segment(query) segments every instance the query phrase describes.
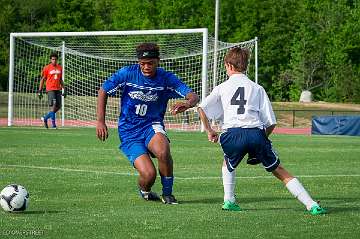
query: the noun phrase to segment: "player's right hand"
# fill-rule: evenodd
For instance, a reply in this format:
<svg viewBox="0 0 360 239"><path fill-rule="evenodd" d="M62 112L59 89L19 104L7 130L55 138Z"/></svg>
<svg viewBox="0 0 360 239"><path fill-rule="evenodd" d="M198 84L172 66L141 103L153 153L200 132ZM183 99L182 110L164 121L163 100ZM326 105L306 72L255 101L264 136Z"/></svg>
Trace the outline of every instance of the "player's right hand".
<svg viewBox="0 0 360 239"><path fill-rule="evenodd" d="M98 121L96 128L96 134L98 139L102 141L105 141L108 137L108 129L105 123L99 122Z"/></svg>
<svg viewBox="0 0 360 239"><path fill-rule="evenodd" d="M172 107L171 105L170 112L173 115L177 115L175 114L181 113L185 111L190 108L191 108L190 104L187 102L179 102L175 103Z"/></svg>
<svg viewBox="0 0 360 239"><path fill-rule="evenodd" d="M38 90L37 93L38 98L41 100L43 96L42 93L42 91L40 90Z"/></svg>

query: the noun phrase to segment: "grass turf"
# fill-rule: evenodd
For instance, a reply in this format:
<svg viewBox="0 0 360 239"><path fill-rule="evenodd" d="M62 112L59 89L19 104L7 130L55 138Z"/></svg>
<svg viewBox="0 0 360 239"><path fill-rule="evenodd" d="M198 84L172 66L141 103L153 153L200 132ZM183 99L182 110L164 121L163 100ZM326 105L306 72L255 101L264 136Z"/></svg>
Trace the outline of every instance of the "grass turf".
<svg viewBox="0 0 360 239"><path fill-rule="evenodd" d="M212 238L358 238L360 234L360 200L359 196L360 180L360 162L358 156L360 152L360 137L279 135L272 135L273 143L284 166L298 177L314 198L329 210L329 214L322 216L312 216L305 212L304 207L290 195L283 185L259 166L249 166L242 162L237 171L237 198L243 212L227 212L221 211L223 193L221 179L222 154L219 146L208 142L205 135L200 133L169 132L172 154L174 159L175 177L174 193L181 204L171 206L153 202L146 202L138 197L136 183L136 174L122 154L117 150L118 140L116 131L112 128L109 140L104 143L97 140L95 136L95 130L90 128L66 128L55 130L47 130L40 128L0 128L0 188L12 183L17 183L26 187L30 193L30 203L27 212L15 214L0 211L0 236L18 238L22 236L44 238ZM153 189L160 193L161 187L159 177Z"/></svg>

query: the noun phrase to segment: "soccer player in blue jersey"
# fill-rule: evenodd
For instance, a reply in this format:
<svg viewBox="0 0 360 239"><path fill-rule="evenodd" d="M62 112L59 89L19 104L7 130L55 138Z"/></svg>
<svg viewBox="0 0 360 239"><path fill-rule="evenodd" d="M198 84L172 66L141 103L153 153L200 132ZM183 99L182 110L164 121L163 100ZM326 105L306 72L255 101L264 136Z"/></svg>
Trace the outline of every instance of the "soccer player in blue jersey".
<svg viewBox="0 0 360 239"><path fill-rule="evenodd" d="M222 208L223 210L240 211L240 207L236 203L234 191L235 187L235 170L245 155L249 154L250 158L255 157L252 161L254 165L257 161L262 163L266 171L270 172L283 183L290 193L300 201L312 215L325 214L326 210L319 205L309 194L298 179L291 175L280 163L279 159L272 146L271 142L268 138L276 126L276 119L269 99L264 89L259 85L250 80L245 74L247 68L249 53L247 50L240 48L234 48L229 50L225 57L225 66L229 79L221 84L215 87L209 96L200 104L198 109L200 117L208 134L208 140L214 142L219 142L224 152L224 160L222 170L224 193L224 202ZM208 120L210 118L221 119L223 132L220 137L212 128Z"/></svg>
<svg viewBox="0 0 360 239"><path fill-rule="evenodd" d="M158 66L160 61L158 45L153 43L142 43L136 47L136 52L138 60L138 64L127 66L120 69L104 82L98 93L97 112L97 125L96 129L97 137L104 142L108 136L108 130L105 121L105 113L107 99L108 95L114 95L119 89L121 92L121 110L118 123L118 129L119 137L121 142L120 149L139 173L138 183L140 194L144 199L153 201L160 200L159 196L151 190L156 178L156 170L150 156L156 157L158 161L159 172L161 177L162 189L161 199L164 204L177 204L177 200L172 193L174 177L173 174L173 161L170 152L169 140L167 137L164 126L164 117L167 107L168 100L172 98L185 98L186 100L182 102L178 102L171 107L171 113L175 115L195 106L199 102L199 97L173 73L169 72Z"/></svg>

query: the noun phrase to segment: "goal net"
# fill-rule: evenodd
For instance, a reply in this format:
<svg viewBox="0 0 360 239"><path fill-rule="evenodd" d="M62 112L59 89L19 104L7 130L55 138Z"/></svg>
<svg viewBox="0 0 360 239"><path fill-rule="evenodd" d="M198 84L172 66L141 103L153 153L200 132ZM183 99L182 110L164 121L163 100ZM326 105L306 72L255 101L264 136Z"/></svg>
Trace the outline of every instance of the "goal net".
<svg viewBox="0 0 360 239"><path fill-rule="evenodd" d="M160 48L160 66L176 74L202 98L206 97L215 85L221 83L227 78L223 63L224 56L228 49L234 47L244 47L250 49L251 55L248 73L252 79L256 79L255 49L256 39L245 42L233 43L217 42L217 54L214 54L214 39L208 36L206 27L199 29L146 30L138 31L86 32L11 33L10 41L9 97L8 120L8 126L17 125L38 126L43 125L39 118L49 111L47 96L40 100L35 96L41 77L41 70L49 61L50 52L58 52L59 57L58 62L63 68L63 78L68 97L62 99L62 107L57 114L58 125L67 126L96 126L96 111L97 93L103 82L116 71L124 66L137 63L135 48L138 44L145 42L153 42L158 44ZM183 113L175 116L165 113L165 125L167 129L200 130L199 118L195 109L191 109ZM109 127L116 127L119 114L120 92L114 97L108 98L106 121ZM216 64L217 72L213 72L214 64ZM168 105L172 105L175 100L171 100Z"/></svg>

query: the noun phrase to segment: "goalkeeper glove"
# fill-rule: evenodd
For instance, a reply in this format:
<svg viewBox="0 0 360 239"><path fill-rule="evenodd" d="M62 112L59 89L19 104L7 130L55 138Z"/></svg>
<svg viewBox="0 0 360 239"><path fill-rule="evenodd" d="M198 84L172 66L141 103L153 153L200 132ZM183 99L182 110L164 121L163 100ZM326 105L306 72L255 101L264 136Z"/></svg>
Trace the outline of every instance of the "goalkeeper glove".
<svg viewBox="0 0 360 239"><path fill-rule="evenodd" d="M65 99L67 95L66 92L65 88L63 88L62 95Z"/></svg>
<svg viewBox="0 0 360 239"><path fill-rule="evenodd" d="M38 98L41 100L43 96L42 91L43 90L38 90L37 93Z"/></svg>

